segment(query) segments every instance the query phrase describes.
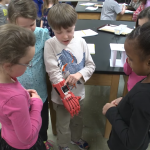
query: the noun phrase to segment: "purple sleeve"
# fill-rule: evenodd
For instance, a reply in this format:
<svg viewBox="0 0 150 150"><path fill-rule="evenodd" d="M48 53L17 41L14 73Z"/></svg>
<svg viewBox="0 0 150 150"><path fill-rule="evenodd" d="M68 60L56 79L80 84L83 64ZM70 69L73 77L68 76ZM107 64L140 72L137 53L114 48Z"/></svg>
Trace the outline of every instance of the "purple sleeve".
<svg viewBox="0 0 150 150"><path fill-rule="evenodd" d="M17 95L10 99L3 107L3 111L6 116L10 119L14 128L16 134L18 138L22 143L27 144L31 143L34 138L37 137L38 134L41 126L42 121L41 120L41 112L43 104L41 100L37 98L32 98L31 100L32 102L31 107L29 112L29 106L28 101L26 97L22 95Z"/></svg>
<svg viewBox="0 0 150 150"><path fill-rule="evenodd" d="M145 3L145 8L149 7L150 5L150 0L147 0L146 5Z"/></svg>

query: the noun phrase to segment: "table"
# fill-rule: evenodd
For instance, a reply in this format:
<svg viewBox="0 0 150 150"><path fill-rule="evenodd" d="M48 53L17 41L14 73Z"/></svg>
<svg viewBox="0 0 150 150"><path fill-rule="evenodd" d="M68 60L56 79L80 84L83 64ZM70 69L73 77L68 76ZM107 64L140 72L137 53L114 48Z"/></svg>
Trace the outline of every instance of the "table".
<svg viewBox="0 0 150 150"><path fill-rule="evenodd" d="M101 12L102 8L98 8L97 10L93 11L89 10L85 10L85 8L88 6L83 6L79 5L86 2L78 2L76 7L75 9L78 15L78 19L89 19L100 20ZM121 14L117 15L117 16L116 20L127 21L132 21L132 16L134 15L130 13L126 13L123 15L119 15ZM98 2L98 4L102 4L102 2Z"/></svg>
<svg viewBox="0 0 150 150"><path fill-rule="evenodd" d="M101 26L105 24L112 24L117 25L122 24L126 24L128 27L133 28L135 24L134 22L122 21L113 21L95 20L78 20L76 26L75 30L91 29L99 33L98 35L84 38L85 39L87 43L94 43L95 45L95 55L92 55L93 60L94 60L96 67L95 71L91 78L85 83L88 85L95 85L106 86L110 86L110 94L108 102L110 102L115 99L117 98L118 88L119 81L120 75L125 75L123 71L123 68L119 67L119 68L114 67L110 67L109 61L110 55L110 48L109 43L121 43L123 44L126 38L125 36L118 36L114 34L106 32L101 31L97 31L97 27ZM52 103L53 102L49 101L50 105L50 109L52 126L53 134L57 135L56 134L56 125L55 127L56 121L56 116L55 112L52 107ZM111 130L111 126L107 119L106 124L104 137L107 138L108 138ZM48 90L49 96L50 98L50 92L51 88L49 85Z"/></svg>

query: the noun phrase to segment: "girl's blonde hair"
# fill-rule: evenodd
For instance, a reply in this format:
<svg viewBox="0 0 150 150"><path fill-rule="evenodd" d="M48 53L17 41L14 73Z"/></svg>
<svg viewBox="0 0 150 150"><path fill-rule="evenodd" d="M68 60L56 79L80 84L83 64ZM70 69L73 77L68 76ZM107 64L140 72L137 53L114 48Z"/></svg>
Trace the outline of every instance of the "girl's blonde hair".
<svg viewBox="0 0 150 150"><path fill-rule="evenodd" d="M44 11L48 9L48 6L50 3L54 5L58 3L58 0L44 0L43 6L42 9L42 17L44 15Z"/></svg>
<svg viewBox="0 0 150 150"><path fill-rule="evenodd" d="M37 16L37 9L36 5L33 0L11 0L8 7L8 18L10 22L15 24L16 23L16 19L19 17L28 18L34 20L36 20Z"/></svg>
<svg viewBox="0 0 150 150"><path fill-rule="evenodd" d="M29 46L34 46L35 44L35 37L33 33L31 31L21 27L16 26L16 25L11 24L8 24L0 26L0 36L0 64L6 63L17 64L21 58L25 56L28 50Z"/></svg>

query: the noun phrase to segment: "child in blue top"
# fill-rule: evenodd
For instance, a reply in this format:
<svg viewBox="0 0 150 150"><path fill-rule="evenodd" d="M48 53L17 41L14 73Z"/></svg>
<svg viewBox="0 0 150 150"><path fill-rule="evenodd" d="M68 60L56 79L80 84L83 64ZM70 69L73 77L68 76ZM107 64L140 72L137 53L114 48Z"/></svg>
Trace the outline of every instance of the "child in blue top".
<svg viewBox="0 0 150 150"><path fill-rule="evenodd" d="M54 36L54 32L53 32L51 27L50 27L48 23L47 18L48 13L52 6L58 3L58 0L44 0L42 12L42 16L44 16L42 18L40 27L45 28L47 28L49 30L49 34L52 38Z"/></svg>
<svg viewBox="0 0 150 150"><path fill-rule="evenodd" d="M40 134L48 150L49 149L53 146L48 142L47 143L47 139L48 119L48 98L46 80L46 74L44 62L43 58L44 46L46 40L50 38L48 30L37 27L36 28L36 24L37 10L34 1L28 0L11 0L11 1L8 8L8 14L9 22L28 29L34 32L36 40L35 49L35 54L31 62L32 62L32 68L28 68L22 76L18 78L19 82L27 89L35 89L42 99L43 103L43 108L41 113L42 119L42 126L40 132Z"/></svg>

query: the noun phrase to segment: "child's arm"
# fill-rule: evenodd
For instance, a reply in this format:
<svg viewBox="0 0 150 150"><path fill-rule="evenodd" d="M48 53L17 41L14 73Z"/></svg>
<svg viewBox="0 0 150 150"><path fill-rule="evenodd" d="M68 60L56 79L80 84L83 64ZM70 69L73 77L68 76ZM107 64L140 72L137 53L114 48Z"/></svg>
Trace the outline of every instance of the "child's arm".
<svg viewBox="0 0 150 150"><path fill-rule="evenodd" d="M44 59L46 70L47 74L48 73L50 81L53 83L51 84L56 84L64 80L63 79L62 73L58 65L57 57L56 57L52 46L49 41L48 39L45 43L44 52Z"/></svg>
<svg viewBox="0 0 150 150"><path fill-rule="evenodd" d="M71 80L72 78L76 83L80 78L84 78L83 79L85 83L92 75L95 70L95 65L90 54L87 44L84 39L82 39L83 41L83 47L85 54L85 67L80 70L80 71L75 74L70 75L67 79L71 76Z"/></svg>
<svg viewBox="0 0 150 150"><path fill-rule="evenodd" d="M132 69L128 63L128 59L126 59L126 61L124 65L124 71L126 75L130 75L132 73Z"/></svg>
<svg viewBox="0 0 150 150"><path fill-rule="evenodd" d="M111 107L107 110L106 115L107 119L109 120L112 125L112 127L115 131L119 138L127 149L139 149L139 148L143 143L144 140L146 136L148 136L149 129L150 123L150 111L149 107L150 105L149 94L146 93L148 92L142 92L135 94L132 98L133 106L132 115L130 119L130 123L129 125L124 121L119 113L118 108L116 107Z"/></svg>
<svg viewBox="0 0 150 150"><path fill-rule="evenodd" d="M39 96L35 98L31 98L31 106L29 109L29 100L23 95L19 95L12 97L3 107L3 111L6 116L10 119L13 126L16 134L18 138L20 141L21 142L28 145L29 144L33 142L38 135L39 131L40 130L42 121L41 120L41 112L43 104L42 100L39 97Z"/></svg>
<svg viewBox="0 0 150 150"><path fill-rule="evenodd" d="M40 27L43 28L43 20L41 20Z"/></svg>
<svg viewBox="0 0 150 150"><path fill-rule="evenodd" d="M116 5L114 7L114 12L115 10L116 14L121 14L122 16L125 12L126 8L123 4L123 6L120 6L116 1Z"/></svg>
<svg viewBox="0 0 150 150"><path fill-rule="evenodd" d="M139 14L144 8L145 5L141 3L139 7L137 9L133 14L133 16L132 20L136 22L137 20L137 18Z"/></svg>
<svg viewBox="0 0 150 150"><path fill-rule="evenodd" d="M124 15L126 8L124 4L122 7L122 11L119 13L122 15Z"/></svg>
<svg viewBox="0 0 150 150"><path fill-rule="evenodd" d="M55 53L54 52L53 47L51 45L50 40L46 41L44 51L44 59L47 73L48 73L50 81L51 81L55 90L56 90L60 97L64 105L64 106L68 111L71 115L72 117L80 111L79 101L80 97L74 96L74 94L66 87L65 86L65 80L63 78L61 70L58 65L58 61ZM66 91L67 90L69 91Z"/></svg>

